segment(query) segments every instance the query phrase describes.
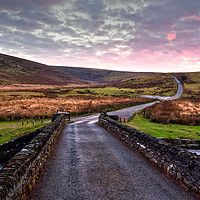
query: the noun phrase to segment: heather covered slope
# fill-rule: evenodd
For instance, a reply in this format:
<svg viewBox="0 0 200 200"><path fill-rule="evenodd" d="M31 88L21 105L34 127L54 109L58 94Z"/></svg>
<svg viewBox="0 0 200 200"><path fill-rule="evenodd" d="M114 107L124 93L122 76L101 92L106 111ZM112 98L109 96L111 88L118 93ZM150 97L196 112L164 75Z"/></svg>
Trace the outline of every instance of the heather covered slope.
<svg viewBox="0 0 200 200"><path fill-rule="evenodd" d="M92 81L96 83L107 83L116 82L124 80L127 80L132 78L136 78L146 74L152 74L154 73L138 72L128 72L118 71L106 70L89 68L71 67L65 67L55 66L52 68L66 72L80 79L82 79L88 81Z"/></svg>
<svg viewBox="0 0 200 200"><path fill-rule="evenodd" d="M38 84L59 85L78 84L82 84L85 82L65 72L57 70L46 65L15 57L2 54L0 54L0 85L13 84Z"/></svg>
<svg viewBox="0 0 200 200"><path fill-rule="evenodd" d="M130 72L116 71L96 69L89 68L69 67L54 67L57 69L68 73L78 78L80 78L86 81L93 81L93 82L101 84L102 83L107 84L108 87L123 88L129 88L134 89L137 94L140 95L154 95L173 96L176 92L177 88L177 84L172 75L173 74L165 73L142 72Z"/></svg>
<svg viewBox="0 0 200 200"><path fill-rule="evenodd" d="M110 86L120 88L131 88L136 90L137 94L153 95L168 96L173 96L176 92L177 88L177 84L175 80L171 74L159 73L147 73L143 75L134 79L126 80L119 82L115 83L111 83Z"/></svg>

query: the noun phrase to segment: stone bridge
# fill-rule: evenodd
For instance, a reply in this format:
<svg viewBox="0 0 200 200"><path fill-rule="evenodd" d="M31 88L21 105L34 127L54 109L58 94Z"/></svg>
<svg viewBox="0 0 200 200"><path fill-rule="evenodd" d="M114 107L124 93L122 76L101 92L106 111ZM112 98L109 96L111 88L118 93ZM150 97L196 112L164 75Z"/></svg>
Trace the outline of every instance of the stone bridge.
<svg viewBox="0 0 200 200"><path fill-rule="evenodd" d="M1 155L4 156L5 165L0 171L0 200L21 200L25 199L36 200L66 200L70 199L79 200L110 199L139 200L186 200L199 199L200 191L200 158L195 154L185 151L131 128L119 123L111 118L106 114L100 116L98 120L98 115L83 117L72 119L72 123L65 124L65 116L62 113L53 119L51 124L40 130L35 131L4 146L0 151ZM136 111L152 104L149 104L137 106L112 113L119 115L131 115Z"/></svg>
<svg viewBox="0 0 200 200"><path fill-rule="evenodd" d="M193 194L199 195L199 159L196 155L162 143L151 137L145 134L129 128L111 119L107 116L100 116L99 121L99 125L88 123L91 121L84 120L65 125L64 120L64 116L61 115L50 125L46 127L39 133L12 158L7 163L0 172L0 199L33 199L37 200L62 199L140 199L195 199L199 197ZM186 190L179 186L183 186ZM53 146L55 148L51 151ZM40 176L37 175L41 172ZM56 140L56 145L54 146Z"/></svg>

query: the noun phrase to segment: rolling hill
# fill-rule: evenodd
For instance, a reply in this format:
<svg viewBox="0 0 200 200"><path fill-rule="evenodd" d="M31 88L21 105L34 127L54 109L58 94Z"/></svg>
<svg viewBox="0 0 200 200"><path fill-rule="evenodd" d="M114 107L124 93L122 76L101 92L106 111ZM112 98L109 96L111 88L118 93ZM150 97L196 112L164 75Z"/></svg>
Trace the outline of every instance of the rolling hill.
<svg viewBox="0 0 200 200"><path fill-rule="evenodd" d="M0 54L0 85L23 84L30 84L53 85L69 85L102 84L108 84L108 86L122 88L136 88L140 89L149 88L155 88L155 93L160 93L159 88L165 88L165 90L172 90L175 86L176 83L172 77L172 75L176 75L182 82L184 85L184 97L197 96L199 95L199 82L200 72L186 73L176 73L168 74L164 73L130 72L117 71L97 69L90 68L70 67L54 66L50 66L43 64L7 55ZM164 95L166 91L162 94Z"/></svg>
<svg viewBox="0 0 200 200"><path fill-rule="evenodd" d="M118 82L123 80L127 80L133 78L139 77L148 73L144 72L131 72L117 71L107 70L88 68L72 67L68 67L52 66L54 69L61 70L61 71L66 72L80 79L87 81L92 81L96 83L107 83Z"/></svg>
<svg viewBox="0 0 200 200"><path fill-rule="evenodd" d="M150 74L152 73L138 72L129 72L106 70L96 69L90 68L70 67L50 66L36 62L31 61L24 59L2 54L0 54L0 85L21 84L30 84L53 85L59 85L80 84L78 85L85 84L95 84L110 83L133 79L140 77L146 74Z"/></svg>
<svg viewBox="0 0 200 200"><path fill-rule="evenodd" d="M0 54L0 85L21 84L30 84L53 85L59 85L80 84L78 85L85 84L95 84L110 83L137 78L148 73L143 72L129 72L106 70L96 69L90 68L68 67L50 66L36 62L31 61L24 59L2 54Z"/></svg>
<svg viewBox="0 0 200 200"><path fill-rule="evenodd" d="M66 72L61 71L55 68L50 67L46 65L31 61L15 57L2 54L0 54L0 85L21 84L35 84L54 85L58 85L79 84L83 84L86 82L74 77Z"/></svg>

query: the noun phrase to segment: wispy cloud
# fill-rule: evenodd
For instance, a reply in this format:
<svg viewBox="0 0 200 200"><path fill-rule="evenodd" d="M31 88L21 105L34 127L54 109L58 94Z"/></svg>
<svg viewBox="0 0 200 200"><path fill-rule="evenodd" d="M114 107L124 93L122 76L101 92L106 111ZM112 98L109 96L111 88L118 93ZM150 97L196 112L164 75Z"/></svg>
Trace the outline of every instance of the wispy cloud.
<svg viewBox="0 0 200 200"><path fill-rule="evenodd" d="M200 22L200 4L199 0L188 1L182 0L122 0L71 0L67 1L61 0L42 0L28 1L20 0L16 1L8 0L0 0L0 48L3 53L14 55L54 65L64 65L105 68L122 70L139 71L183 71L187 68L187 71L200 70L200 63L198 57L200 57L200 36L199 32Z"/></svg>

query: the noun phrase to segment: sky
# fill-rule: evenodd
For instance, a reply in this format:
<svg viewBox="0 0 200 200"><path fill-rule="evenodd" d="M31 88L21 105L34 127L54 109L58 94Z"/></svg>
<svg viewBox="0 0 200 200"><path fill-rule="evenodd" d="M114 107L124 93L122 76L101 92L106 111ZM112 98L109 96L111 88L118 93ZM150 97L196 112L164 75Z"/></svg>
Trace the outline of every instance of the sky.
<svg viewBox="0 0 200 200"><path fill-rule="evenodd" d="M200 0L0 0L0 53L11 55L50 65L84 67L97 68L114 70L144 72L165 72L200 71Z"/></svg>

